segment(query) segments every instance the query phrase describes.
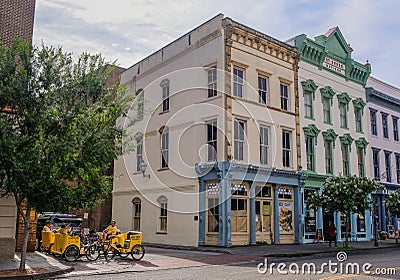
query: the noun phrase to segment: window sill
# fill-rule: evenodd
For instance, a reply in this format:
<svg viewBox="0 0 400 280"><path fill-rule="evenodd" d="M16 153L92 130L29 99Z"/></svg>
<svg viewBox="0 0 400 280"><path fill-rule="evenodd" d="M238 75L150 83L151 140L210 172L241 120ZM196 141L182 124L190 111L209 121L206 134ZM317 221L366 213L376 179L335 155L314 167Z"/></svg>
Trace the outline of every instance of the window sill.
<svg viewBox="0 0 400 280"><path fill-rule="evenodd" d="M168 235L167 234L166 230L165 232L163 231L157 231L156 234L164 235Z"/></svg>
<svg viewBox="0 0 400 280"><path fill-rule="evenodd" d="M170 112L168 109L167 111L165 111L159 112L159 116L160 115L166 114Z"/></svg>
<svg viewBox="0 0 400 280"><path fill-rule="evenodd" d="M169 167L163 167L165 168L161 168L156 171L164 171L169 170Z"/></svg>
<svg viewBox="0 0 400 280"><path fill-rule="evenodd" d="M306 119L315 121L316 120L312 117L305 116L304 118Z"/></svg>
<svg viewBox="0 0 400 280"><path fill-rule="evenodd" d="M350 129L347 127L340 126L340 128L348 130Z"/></svg>
<svg viewBox="0 0 400 280"><path fill-rule="evenodd" d="M331 122L325 122L325 121L322 123L329 125L333 125L333 123Z"/></svg>

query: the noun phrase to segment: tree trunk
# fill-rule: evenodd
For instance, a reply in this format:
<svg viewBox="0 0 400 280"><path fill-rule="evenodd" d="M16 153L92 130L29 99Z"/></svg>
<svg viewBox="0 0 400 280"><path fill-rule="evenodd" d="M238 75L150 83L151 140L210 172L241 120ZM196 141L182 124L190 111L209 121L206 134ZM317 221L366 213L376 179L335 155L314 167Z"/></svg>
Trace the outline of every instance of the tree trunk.
<svg viewBox="0 0 400 280"><path fill-rule="evenodd" d="M348 240L349 224L349 213L346 213L345 218L345 225L346 229L345 236L345 247L348 247Z"/></svg>
<svg viewBox="0 0 400 280"><path fill-rule="evenodd" d="M19 271L24 271L25 269L26 258L27 252L27 246L29 237L30 225L30 219L31 205L29 201L27 203L26 209L26 213L24 214L20 206L19 209L23 218L24 222L24 232L22 245L21 254L21 259L19 269Z"/></svg>

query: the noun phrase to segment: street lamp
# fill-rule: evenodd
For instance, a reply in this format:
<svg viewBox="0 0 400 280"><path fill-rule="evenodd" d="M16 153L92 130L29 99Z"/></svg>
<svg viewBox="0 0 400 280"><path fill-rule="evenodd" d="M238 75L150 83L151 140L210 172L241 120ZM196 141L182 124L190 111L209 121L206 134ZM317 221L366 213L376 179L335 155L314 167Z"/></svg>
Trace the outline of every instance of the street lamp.
<svg viewBox="0 0 400 280"><path fill-rule="evenodd" d="M146 177L150 179L150 174L146 175L145 174L146 168L147 170L147 165L143 159L142 159L140 164L140 168L142 172L143 177Z"/></svg>

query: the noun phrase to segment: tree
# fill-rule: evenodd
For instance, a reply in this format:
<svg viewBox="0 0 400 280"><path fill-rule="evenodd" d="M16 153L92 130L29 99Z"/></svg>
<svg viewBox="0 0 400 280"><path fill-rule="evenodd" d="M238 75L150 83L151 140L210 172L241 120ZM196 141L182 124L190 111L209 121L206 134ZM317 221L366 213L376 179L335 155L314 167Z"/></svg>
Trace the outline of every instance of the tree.
<svg viewBox="0 0 400 280"><path fill-rule="evenodd" d="M312 194L306 202L314 209L323 208L327 213L342 212L345 216L346 231L345 238L345 246L348 247L348 241L349 221L350 213L358 213L364 215L365 211L371 208L372 199L370 195L380 189L381 185L374 180L369 179L365 177L347 176L341 176L337 177L330 177L326 179L322 185L322 192Z"/></svg>
<svg viewBox="0 0 400 280"><path fill-rule="evenodd" d="M70 53L64 53L61 47L35 47L16 38L11 46L0 46L0 194L14 197L19 212L23 218L25 227L19 270L24 271L29 230L30 214L32 209L39 211L68 211L72 208L93 207L103 195L109 193L112 188L112 176L107 175L114 159L122 154L122 141L125 131L115 123L119 117L126 115L134 97L125 94L125 88L117 84L109 89L105 87L107 77L114 67L108 67L101 55L81 54L75 63ZM27 208L23 211L21 206L24 202Z"/></svg>
<svg viewBox="0 0 400 280"><path fill-rule="evenodd" d="M386 196L385 201L387 209L389 210L392 215L396 215L399 216L400 214L400 190L397 190L393 192Z"/></svg>

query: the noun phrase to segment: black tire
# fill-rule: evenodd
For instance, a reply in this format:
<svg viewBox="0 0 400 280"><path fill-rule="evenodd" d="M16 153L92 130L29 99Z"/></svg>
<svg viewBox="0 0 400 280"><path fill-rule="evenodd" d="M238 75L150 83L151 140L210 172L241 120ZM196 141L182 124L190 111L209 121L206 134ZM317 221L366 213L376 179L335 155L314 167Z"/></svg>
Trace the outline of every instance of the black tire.
<svg viewBox="0 0 400 280"><path fill-rule="evenodd" d="M145 250L144 246L143 246L139 244L133 246L131 253L132 257L135 260L141 260L143 258L145 254Z"/></svg>
<svg viewBox="0 0 400 280"><path fill-rule="evenodd" d="M107 249L107 250L104 251L104 255L106 260L108 261L113 259L115 257L116 253L116 249L114 249L110 244Z"/></svg>
<svg viewBox="0 0 400 280"><path fill-rule="evenodd" d="M127 253L121 253L120 251L119 256L124 259L128 257L130 253L129 252Z"/></svg>
<svg viewBox="0 0 400 280"><path fill-rule="evenodd" d="M63 257L66 261L73 262L71 261L76 261L80 255L80 251L78 247L79 246L73 245L69 245L65 250L63 256Z"/></svg>
<svg viewBox="0 0 400 280"><path fill-rule="evenodd" d="M99 258L101 251L100 253L100 248L95 244L93 244L86 248L86 258L90 261L95 261Z"/></svg>
<svg viewBox="0 0 400 280"><path fill-rule="evenodd" d="M48 250L46 250L47 253L52 254L52 249L54 245L54 243L51 243L49 246Z"/></svg>

